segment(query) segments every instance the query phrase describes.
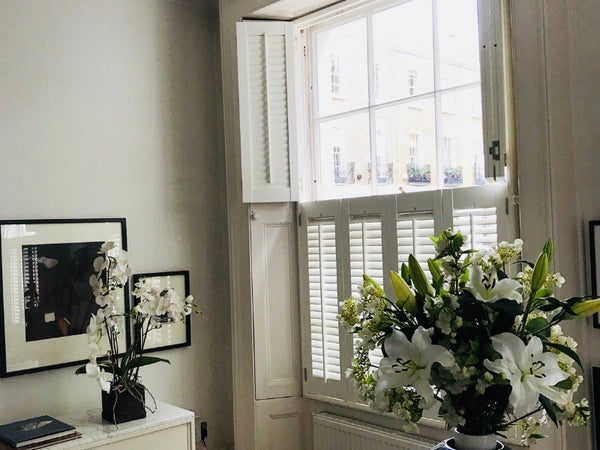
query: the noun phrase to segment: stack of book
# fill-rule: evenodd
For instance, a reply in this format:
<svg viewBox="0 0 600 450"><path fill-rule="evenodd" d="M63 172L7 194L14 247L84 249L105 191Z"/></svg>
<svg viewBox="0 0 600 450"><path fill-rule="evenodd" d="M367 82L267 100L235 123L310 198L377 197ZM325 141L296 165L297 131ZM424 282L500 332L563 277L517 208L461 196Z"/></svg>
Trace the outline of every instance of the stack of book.
<svg viewBox="0 0 600 450"><path fill-rule="evenodd" d="M47 415L41 416L6 424L0 426L0 450L14 449L27 450L32 450L79 438L82 435L74 427Z"/></svg>

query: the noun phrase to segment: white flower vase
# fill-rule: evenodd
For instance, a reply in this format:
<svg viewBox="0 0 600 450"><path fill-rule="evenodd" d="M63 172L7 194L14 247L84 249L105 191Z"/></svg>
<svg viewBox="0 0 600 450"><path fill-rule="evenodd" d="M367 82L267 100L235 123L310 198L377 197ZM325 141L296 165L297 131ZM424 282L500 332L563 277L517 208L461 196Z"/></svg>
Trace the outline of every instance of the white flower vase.
<svg viewBox="0 0 600 450"><path fill-rule="evenodd" d="M496 440L496 436L494 434L484 435L469 435L455 432L455 437L446 440L436 445L432 450L501 450L505 448L503 444Z"/></svg>

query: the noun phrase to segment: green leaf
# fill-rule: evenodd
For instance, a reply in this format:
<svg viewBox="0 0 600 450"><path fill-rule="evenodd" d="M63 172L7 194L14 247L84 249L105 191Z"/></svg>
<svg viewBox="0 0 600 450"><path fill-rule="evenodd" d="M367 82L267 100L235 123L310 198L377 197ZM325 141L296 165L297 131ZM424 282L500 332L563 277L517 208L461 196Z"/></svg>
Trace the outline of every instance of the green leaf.
<svg viewBox="0 0 600 450"><path fill-rule="evenodd" d="M562 352L568 356L572 359L583 369L583 367L579 357L575 351L568 347L563 345L554 343L544 340L543 341L544 345L554 348Z"/></svg>
<svg viewBox="0 0 600 450"><path fill-rule="evenodd" d="M494 302L490 302L484 303L487 307L495 311L514 317L523 314L523 309L521 304L514 300L506 299L501 299Z"/></svg>
<svg viewBox="0 0 600 450"><path fill-rule="evenodd" d="M537 317L527 322L526 327L525 325L526 330L536 335L540 335L544 337L549 338L550 334L549 322L545 318L541 317ZM540 334L541 329L544 331Z"/></svg>
<svg viewBox="0 0 600 450"><path fill-rule="evenodd" d="M140 357L132 359L127 365L124 370L123 374L125 374L133 368L140 367L153 364L159 362L165 362L170 364L169 360L162 358L155 357L149 356L140 356Z"/></svg>
<svg viewBox="0 0 600 450"><path fill-rule="evenodd" d="M535 298L542 298L551 296L553 293L553 291L551 289L543 288L539 290L538 290L535 296Z"/></svg>
<svg viewBox="0 0 600 450"><path fill-rule="evenodd" d="M402 277L407 284L411 285L411 279L408 267L406 264L407 263L402 263L400 273Z"/></svg>
<svg viewBox="0 0 600 450"><path fill-rule="evenodd" d="M570 390L573 386L574 385L573 380L569 377L565 379L554 385L556 387L561 389Z"/></svg>
<svg viewBox="0 0 600 450"><path fill-rule="evenodd" d="M546 397L540 394L539 399L540 402L550 418L557 427L558 425L556 413L552 405L550 400Z"/></svg>
<svg viewBox="0 0 600 450"><path fill-rule="evenodd" d="M541 300L546 302L546 304L544 304L536 306L536 309L543 311L551 311L558 308L564 308L567 304L555 298L551 297L546 297Z"/></svg>

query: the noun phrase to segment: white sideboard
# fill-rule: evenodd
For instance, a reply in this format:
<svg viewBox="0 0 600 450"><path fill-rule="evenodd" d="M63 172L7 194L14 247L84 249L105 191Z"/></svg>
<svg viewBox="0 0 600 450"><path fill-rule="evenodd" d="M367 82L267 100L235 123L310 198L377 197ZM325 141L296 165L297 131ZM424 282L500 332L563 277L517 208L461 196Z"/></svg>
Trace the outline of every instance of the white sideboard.
<svg viewBox="0 0 600 450"><path fill-rule="evenodd" d="M195 450L195 438L194 413L190 411L157 401L157 407L154 413L147 412L146 418L123 423L117 426L102 419L100 407L67 414L57 418L75 427L82 434L81 438L47 447L50 450L61 449L98 449L121 450L141 450L158 449L181 450Z"/></svg>

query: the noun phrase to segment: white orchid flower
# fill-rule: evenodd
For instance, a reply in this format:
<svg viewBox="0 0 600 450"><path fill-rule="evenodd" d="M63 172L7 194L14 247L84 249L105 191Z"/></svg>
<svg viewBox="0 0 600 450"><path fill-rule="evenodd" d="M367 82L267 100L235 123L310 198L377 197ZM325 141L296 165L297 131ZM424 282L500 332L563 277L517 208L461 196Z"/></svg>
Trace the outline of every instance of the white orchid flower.
<svg viewBox="0 0 600 450"><path fill-rule="evenodd" d="M98 383L100 385L101 389L108 393L110 390L110 383L107 379L107 373L100 369L98 365L93 362L86 363L86 374L91 378L95 379Z"/></svg>
<svg viewBox="0 0 600 450"><path fill-rule="evenodd" d="M499 281L496 269L492 266L489 270L483 271L481 267L477 265L473 265L470 271L469 279L465 287L465 289L472 293L476 299L485 302L494 302L500 299L510 299L522 303L522 285L516 280L508 278Z"/></svg>
<svg viewBox="0 0 600 450"><path fill-rule="evenodd" d="M383 390L406 386L413 386L419 395L423 397L427 405L431 405L434 397L434 391L430 384L430 374L433 363L438 362L445 367L449 367L455 365L455 359L451 352L439 345L433 345L428 331L421 326L416 329L411 343L402 332L395 330L392 335L385 342L385 350L389 356L382 359L379 370L379 376L375 389L375 395L381 397Z"/></svg>
<svg viewBox="0 0 600 450"><path fill-rule="evenodd" d="M551 352L543 352L543 346L541 340L534 335L526 346L520 338L511 333L502 333L491 337L492 344L495 350L502 355L502 358L492 361L486 359L483 364L490 371L504 375L510 382L512 389L509 398L509 402L513 407L515 416L520 417L532 412L535 408L540 394L541 394L560 405L566 402L565 394L552 386L569 377L558 367L558 355Z"/></svg>

